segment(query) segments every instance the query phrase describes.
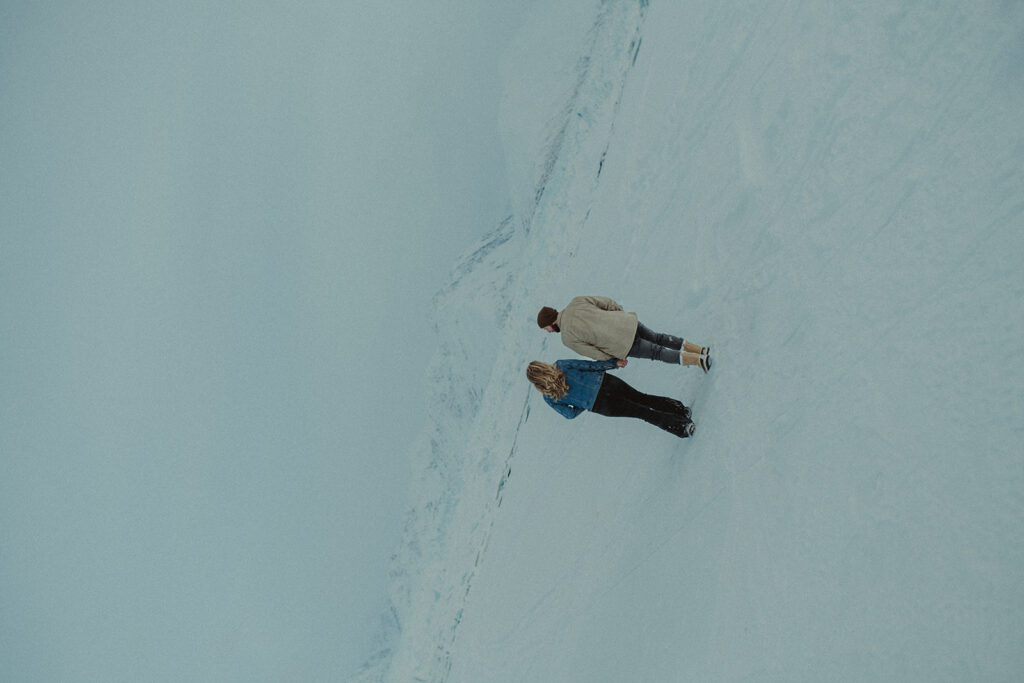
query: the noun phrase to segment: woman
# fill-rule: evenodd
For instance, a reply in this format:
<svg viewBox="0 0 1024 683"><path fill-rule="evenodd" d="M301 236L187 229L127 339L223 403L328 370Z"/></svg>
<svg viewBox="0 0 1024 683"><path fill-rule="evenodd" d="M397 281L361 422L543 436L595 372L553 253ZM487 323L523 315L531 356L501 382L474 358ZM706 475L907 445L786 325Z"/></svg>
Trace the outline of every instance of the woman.
<svg viewBox="0 0 1024 683"><path fill-rule="evenodd" d="M559 360L553 365L536 361L530 363L526 372L528 379L544 396L544 401L567 419L573 419L586 410L608 416L618 416L639 418L681 438L689 437L694 431L689 409L679 401L665 397L648 395L638 391L616 377L606 374L607 370L625 366L627 361L614 359L605 361Z"/></svg>

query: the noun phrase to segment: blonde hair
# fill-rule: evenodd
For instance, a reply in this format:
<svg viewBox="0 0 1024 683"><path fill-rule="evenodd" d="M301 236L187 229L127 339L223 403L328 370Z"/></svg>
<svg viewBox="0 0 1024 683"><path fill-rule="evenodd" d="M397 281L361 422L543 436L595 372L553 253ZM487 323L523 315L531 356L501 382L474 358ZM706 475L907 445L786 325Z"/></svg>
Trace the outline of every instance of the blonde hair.
<svg viewBox="0 0 1024 683"><path fill-rule="evenodd" d="M553 365L537 361L531 361L528 366L526 374L531 383L543 394L556 400L560 399L570 390L563 372Z"/></svg>

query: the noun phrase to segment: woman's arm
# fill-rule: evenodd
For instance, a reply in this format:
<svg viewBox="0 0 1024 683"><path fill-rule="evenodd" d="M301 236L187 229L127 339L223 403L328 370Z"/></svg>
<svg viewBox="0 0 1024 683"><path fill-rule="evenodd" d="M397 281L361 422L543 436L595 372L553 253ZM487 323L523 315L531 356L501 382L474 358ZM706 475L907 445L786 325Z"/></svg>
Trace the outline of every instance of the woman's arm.
<svg viewBox="0 0 1024 683"><path fill-rule="evenodd" d="M583 412L584 412L584 409L568 404L557 401L546 395L544 397L545 402L560 414L567 419L573 419Z"/></svg>
<svg viewBox="0 0 1024 683"><path fill-rule="evenodd" d="M570 369L586 372L596 372L610 370L620 366L618 364L618 359L612 359L600 361L588 361L571 359L557 361L555 365L563 370Z"/></svg>

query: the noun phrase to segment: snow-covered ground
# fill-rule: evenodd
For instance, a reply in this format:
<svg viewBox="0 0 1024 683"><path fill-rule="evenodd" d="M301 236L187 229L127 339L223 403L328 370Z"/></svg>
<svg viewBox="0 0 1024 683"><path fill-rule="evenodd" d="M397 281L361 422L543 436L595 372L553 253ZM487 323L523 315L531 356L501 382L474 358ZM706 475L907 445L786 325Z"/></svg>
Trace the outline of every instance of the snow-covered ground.
<svg viewBox="0 0 1024 683"><path fill-rule="evenodd" d="M664 2L572 0L539 10L506 55L503 115L512 215L458 265L437 302L441 351L429 370L437 389L430 428L416 448L419 460L404 543L393 561L394 611L385 618L380 653L355 680L418 681L1009 681L1024 673L1024 237L1024 9L1020 2ZM570 423L548 408L522 375L527 361L574 357L532 321L540 305L562 306L578 293L612 296L649 326L713 346L712 372L633 360L618 376L644 391L675 396L693 407L698 433L684 442L641 422L584 415Z"/></svg>

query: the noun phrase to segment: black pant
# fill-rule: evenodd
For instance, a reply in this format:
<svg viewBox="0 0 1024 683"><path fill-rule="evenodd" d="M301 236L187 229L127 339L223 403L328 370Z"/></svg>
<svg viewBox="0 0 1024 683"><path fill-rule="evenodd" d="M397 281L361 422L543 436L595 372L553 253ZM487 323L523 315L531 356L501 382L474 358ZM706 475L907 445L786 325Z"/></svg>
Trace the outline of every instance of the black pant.
<svg viewBox="0 0 1024 683"><path fill-rule="evenodd" d="M686 437L685 426L691 422L688 409L679 401L670 398L645 394L636 390L625 382L610 374L606 373L591 411L605 416L638 418L678 436Z"/></svg>

